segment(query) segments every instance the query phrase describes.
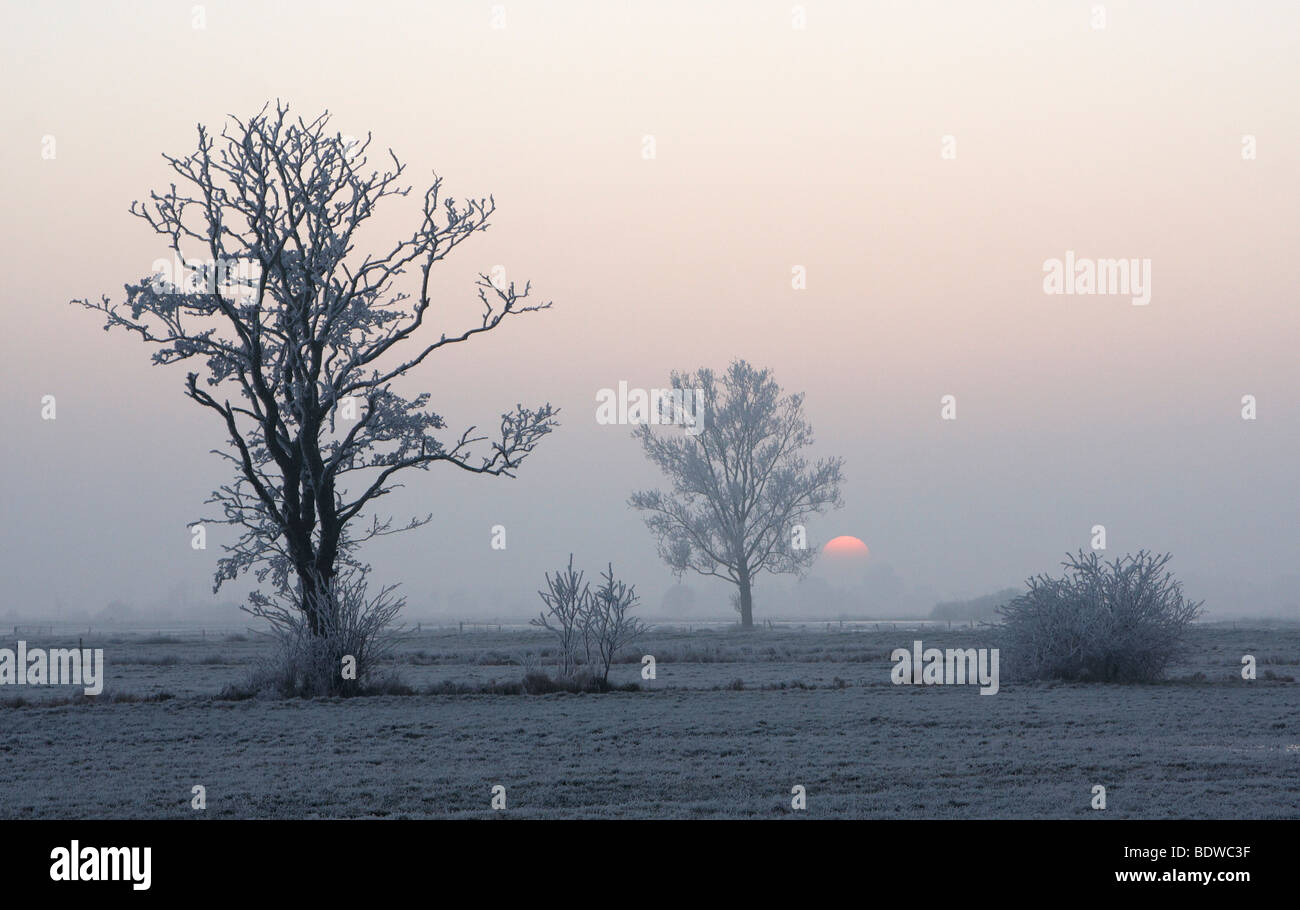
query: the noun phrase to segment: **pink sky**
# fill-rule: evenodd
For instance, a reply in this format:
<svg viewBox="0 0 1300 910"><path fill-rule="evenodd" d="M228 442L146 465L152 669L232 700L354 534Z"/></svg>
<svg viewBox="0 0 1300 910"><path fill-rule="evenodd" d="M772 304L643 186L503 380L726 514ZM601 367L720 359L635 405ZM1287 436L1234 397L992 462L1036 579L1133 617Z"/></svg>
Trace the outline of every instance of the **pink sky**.
<svg viewBox="0 0 1300 910"><path fill-rule="evenodd" d="M496 194L494 226L441 267L452 322L473 316L472 276L499 263L556 305L443 355L416 379L451 423L491 422L503 408L547 398L564 409L561 429L511 483L431 472L390 503L399 515L437 512L436 526L375 546L375 567L404 585L414 607L432 590L496 588L524 602L571 549L588 564L623 563L653 604L671 580L625 497L658 481L624 428L597 425L593 398L600 387L663 385L671 368L722 367L735 355L772 368L788 390L805 391L820 453L845 457L846 507L810 529L816 541L851 533L925 597L975 596L1052 568L1103 522L1113 550L1168 549L1187 576L1269 578L1294 571L1297 540L1297 297L1300 183L1300 8L1291 3L1107 3L1107 27L1092 29L1089 3L808 3L807 29L791 28L789 3L505 3L506 28L492 29L492 3L332 3L205 3L206 29L192 29L190 4L61 2L9 8L0 38L8 69L0 159L5 195L3 496L10 539L0 553L10 607L101 606L114 597L152 601L179 583L204 593L218 553L190 552L185 527L225 468L207 451L221 443L219 429L180 394L183 371L149 367L147 348L66 304L72 297L120 293L166 252L126 207L169 180L159 153L190 151L198 121L213 126L280 96L306 115L330 108L337 127L398 151L418 188L435 168L455 196ZM1042 263L1070 250L1083 257L1151 259L1153 294L1146 308L1119 297L1045 296ZM410 229L412 209L398 206L370 226L376 248ZM504 522L512 534L506 556L488 548L488 527ZM58 421L38 420L43 394L58 395ZM1241 395L1258 397L1259 420L1240 420ZM942 395L958 397L958 420L939 420ZM725 606L725 590L697 582L703 597ZM791 289L793 266L807 268L807 290ZM1256 137L1258 158L1241 158L1245 134ZM943 136L956 138L956 159L941 158ZM655 136L656 159L642 158L643 136ZM55 138L55 160L41 158L44 136Z"/></svg>

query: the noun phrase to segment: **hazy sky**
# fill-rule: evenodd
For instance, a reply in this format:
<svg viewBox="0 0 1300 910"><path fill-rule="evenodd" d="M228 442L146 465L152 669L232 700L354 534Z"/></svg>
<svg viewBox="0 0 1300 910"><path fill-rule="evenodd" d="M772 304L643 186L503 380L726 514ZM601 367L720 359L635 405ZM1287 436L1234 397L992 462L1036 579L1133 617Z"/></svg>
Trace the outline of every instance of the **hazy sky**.
<svg viewBox="0 0 1300 910"><path fill-rule="evenodd" d="M510 481L434 469L385 501L400 516L435 512L434 525L370 547L379 578L401 582L416 612L457 589L532 608L542 572L574 553L592 571L611 559L655 607L671 578L626 496L660 482L625 428L595 423L598 388L665 385L669 372L748 358L806 397L819 454L845 457L845 508L809 526L815 540L854 534L920 598L976 596L1053 568L1103 523L1111 555L1143 547L1174 552L1174 569L1205 588L1216 611L1250 611L1237 578L1267 584L1296 573L1300 236L1300 6L1292 2L1109 2L1100 30L1089 2L806 3L807 28L792 28L792 2L523 2L487 3L329 3L206 2L200 29L191 2L4 3L3 184L3 526L1 611L97 610L113 599L156 602L180 585L206 597L221 535L196 553L185 526L227 469L209 450L224 444L219 425L181 394L185 369L150 367L150 349L66 301L109 293L146 274L166 250L127 205L170 182L160 154L192 151L195 125L252 113L277 96L309 116L328 107L338 129L395 149L419 189L436 168L453 196L496 194L494 226L443 263L437 283L461 329L474 314L473 276L498 264L556 306L434 356L415 377L452 426L490 425L517 402L557 404L563 425ZM1066 256L1151 260L1151 300L1043 293L1044 262ZM415 210L401 202L371 224L361 248L383 248L412 229ZM725 587L700 579L701 612L727 613ZM57 395L57 421L40 420L41 396ZM493 524L507 526L507 551L489 548ZM940 420L940 398L957 396L957 420ZM1258 419L1240 418L1245 394L1257 397ZM807 289L791 288L792 267L806 267Z"/></svg>

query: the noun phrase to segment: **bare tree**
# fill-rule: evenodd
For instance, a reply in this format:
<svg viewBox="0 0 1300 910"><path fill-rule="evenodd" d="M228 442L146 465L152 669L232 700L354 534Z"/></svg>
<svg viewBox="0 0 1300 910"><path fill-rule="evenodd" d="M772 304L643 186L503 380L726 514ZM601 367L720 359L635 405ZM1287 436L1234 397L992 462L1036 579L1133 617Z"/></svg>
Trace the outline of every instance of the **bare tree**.
<svg viewBox="0 0 1300 910"><path fill-rule="evenodd" d="M722 578L737 586L742 627L752 628L752 589L759 572L794 573L804 572L816 557L815 548L794 545L794 526L826 508L841 506L842 458L821 459L811 466L800 453L813 442L812 429L804 418L802 393L783 397L769 370L758 370L738 359L719 378L706 368L694 374L672 373L673 395L660 395L659 425L643 424L634 430L648 458L671 480L671 491L637 491L628 503L645 514L646 524L658 540L658 552L679 577L686 571ZM694 393L704 413L686 414L681 404ZM659 429L665 424L685 424L685 433Z"/></svg>
<svg viewBox="0 0 1300 910"><path fill-rule="evenodd" d="M394 527L391 518L364 519L363 512L396 487L399 472L443 462L472 473L509 476L556 424L550 404L505 412L495 435L479 434L474 426L444 438L445 420L429 408L429 393L404 398L393 385L435 352L497 328L507 316L548 308L550 303L526 304L530 285L500 287L482 273L477 283L482 317L464 329L417 338L431 314L430 274L434 266L474 233L485 230L496 206L492 197L459 202L443 194L440 177L424 192L421 222L412 234L380 253L357 254L358 231L386 198L410 193L398 183L406 167L389 150L384 171L366 171L370 138L357 142L330 130L328 112L307 122L278 103L245 120L232 117L217 138L200 125L196 152L178 157L163 155L177 181L130 209L167 241L183 273L167 279L156 274L126 287L126 302L73 301L106 316L105 328L122 327L155 346L154 364L198 361L202 369L188 373L185 394L221 419L236 477L209 499L221 512L210 520L235 525L242 534L219 563L214 588L252 568L261 582L269 575L282 593L296 580L297 599L313 634L323 634L325 593L341 566L360 567L355 549L374 536L420 527L433 515ZM415 286L413 292L398 287L405 277Z"/></svg>
<svg viewBox="0 0 1300 910"><path fill-rule="evenodd" d="M530 621L531 625L549 631L556 637L560 653L560 676L569 678L576 672L578 639L586 640L585 624L591 592L582 571L574 571L572 553L566 569L556 572L553 578L548 572L545 577L548 590L538 592L547 609Z"/></svg>
<svg viewBox="0 0 1300 910"><path fill-rule="evenodd" d="M611 563L602 575L603 584L592 593L588 599L582 624L589 647L595 645L602 683L607 683L611 666L618 652L633 643L647 631L647 627L638 619L629 615L629 611L639 603L635 588L615 578Z"/></svg>

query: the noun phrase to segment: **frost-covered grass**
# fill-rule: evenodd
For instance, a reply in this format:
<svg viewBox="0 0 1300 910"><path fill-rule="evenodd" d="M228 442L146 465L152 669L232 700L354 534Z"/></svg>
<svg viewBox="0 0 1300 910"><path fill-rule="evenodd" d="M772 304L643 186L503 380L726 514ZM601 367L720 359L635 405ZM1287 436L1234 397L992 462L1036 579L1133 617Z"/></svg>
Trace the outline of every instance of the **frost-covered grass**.
<svg viewBox="0 0 1300 910"><path fill-rule="evenodd" d="M1103 815L1088 808L1093 784L1107 786L1107 817L1300 817L1300 683L1292 682L1300 654L1300 631L1196 627L1187 654L1165 683L1150 685L1005 684L996 696L981 696L972 688L891 686L889 652L918 638L935 647L990 647L988 632L857 632L793 631L656 633L611 672L611 683L642 682L644 691L600 694L504 695L446 694L301 701L221 701L212 696L246 677L267 643L210 635L206 639L86 641L105 650L108 697L90 705L67 689L0 688L0 817L187 817L194 784L207 788L208 817L488 816L491 786L507 786L508 814L520 816L777 817L788 815L791 786L807 787L809 817L1078 817ZM462 693L477 683L518 681L524 672L515 660L549 647L545 636L528 632L424 633L402 643L393 664L410 687ZM1259 659L1259 681L1240 681L1240 658L1249 652ZM647 684L640 676L640 654L655 654L659 678Z"/></svg>

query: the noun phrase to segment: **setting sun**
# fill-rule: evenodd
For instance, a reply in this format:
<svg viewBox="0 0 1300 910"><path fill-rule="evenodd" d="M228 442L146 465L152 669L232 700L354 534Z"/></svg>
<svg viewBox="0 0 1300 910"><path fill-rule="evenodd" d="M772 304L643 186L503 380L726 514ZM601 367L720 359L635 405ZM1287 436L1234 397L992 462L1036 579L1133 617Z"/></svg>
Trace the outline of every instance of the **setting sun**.
<svg viewBox="0 0 1300 910"><path fill-rule="evenodd" d="M826 543L823 548L823 554L838 556L859 556L864 557L869 555L869 549L863 541L853 536L839 536Z"/></svg>

